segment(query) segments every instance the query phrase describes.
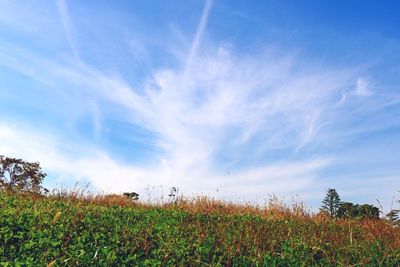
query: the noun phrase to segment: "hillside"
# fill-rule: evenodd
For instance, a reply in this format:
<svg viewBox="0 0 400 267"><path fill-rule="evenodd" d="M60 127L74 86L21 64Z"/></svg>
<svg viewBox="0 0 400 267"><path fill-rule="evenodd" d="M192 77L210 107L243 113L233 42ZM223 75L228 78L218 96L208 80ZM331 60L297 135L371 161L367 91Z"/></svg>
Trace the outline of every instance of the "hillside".
<svg viewBox="0 0 400 267"><path fill-rule="evenodd" d="M134 202L119 196L94 196L90 197L60 196L44 197L40 196L0 193L0 265L5 266L182 266L311 266L316 265L353 266L357 265L382 266L391 266L400 265L400 229L392 226L382 220L347 221L343 220L332 221L320 216L309 215L299 208L289 208L277 205L259 208L248 205L237 205L200 198L192 200L178 200L174 203L160 204L149 204Z"/></svg>

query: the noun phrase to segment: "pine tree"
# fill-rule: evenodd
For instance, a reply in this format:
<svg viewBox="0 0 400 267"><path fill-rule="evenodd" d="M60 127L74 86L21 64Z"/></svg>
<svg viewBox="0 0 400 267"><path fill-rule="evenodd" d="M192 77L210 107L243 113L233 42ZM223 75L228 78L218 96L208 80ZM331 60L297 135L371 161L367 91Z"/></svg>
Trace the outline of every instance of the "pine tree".
<svg viewBox="0 0 400 267"><path fill-rule="evenodd" d="M395 224L396 224L400 225L400 210L391 210L386 216L388 220Z"/></svg>
<svg viewBox="0 0 400 267"><path fill-rule="evenodd" d="M341 201L339 196L335 189L328 189L328 190L324 199L322 202L323 206L322 204L321 209L320 207L321 212L325 212L329 215L331 219L336 218L338 214L338 210L341 204Z"/></svg>

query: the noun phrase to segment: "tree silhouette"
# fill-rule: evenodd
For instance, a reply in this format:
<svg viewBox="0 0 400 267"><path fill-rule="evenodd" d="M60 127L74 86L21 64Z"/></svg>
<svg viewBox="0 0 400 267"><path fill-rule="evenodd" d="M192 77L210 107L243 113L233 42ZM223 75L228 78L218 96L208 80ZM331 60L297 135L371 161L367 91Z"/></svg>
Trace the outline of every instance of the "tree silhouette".
<svg viewBox="0 0 400 267"><path fill-rule="evenodd" d="M124 196L133 200L135 200L133 201L139 200L139 194L135 192L124 192L123 194Z"/></svg>
<svg viewBox="0 0 400 267"><path fill-rule="evenodd" d="M327 213L330 217L332 219L337 217L339 206L340 208L341 201L339 196L335 189L328 189L328 190L324 199L322 202L323 206L322 204L321 209L320 207L321 212Z"/></svg>
<svg viewBox="0 0 400 267"><path fill-rule="evenodd" d="M337 217L340 218L350 218L352 219L357 218L361 218L378 219L380 214L380 212L379 208L369 204L364 204L360 205L358 204L354 204L350 202L345 202L341 203L339 208L337 212Z"/></svg>
<svg viewBox="0 0 400 267"><path fill-rule="evenodd" d="M395 224L396 224L400 225L400 210L396 209L392 210L386 215L386 216L388 220Z"/></svg>
<svg viewBox="0 0 400 267"><path fill-rule="evenodd" d="M170 194L167 196L174 198L176 196L177 192L177 188L176 187L172 187L171 189L170 187Z"/></svg>
<svg viewBox="0 0 400 267"><path fill-rule="evenodd" d="M373 219L378 219L380 214L380 212L379 208L369 204L361 204L363 205L359 205L358 207L360 211L359 213L359 217Z"/></svg>
<svg viewBox="0 0 400 267"><path fill-rule="evenodd" d="M41 169L39 162L32 162L34 163L23 161L22 159L10 158L0 155L0 189L7 190L14 190L35 192L39 193L41 188L41 183L46 175Z"/></svg>
<svg viewBox="0 0 400 267"><path fill-rule="evenodd" d="M354 204L350 202L344 202L340 204L340 206L337 211L337 217L342 218L351 218L356 217L356 209L354 208Z"/></svg>

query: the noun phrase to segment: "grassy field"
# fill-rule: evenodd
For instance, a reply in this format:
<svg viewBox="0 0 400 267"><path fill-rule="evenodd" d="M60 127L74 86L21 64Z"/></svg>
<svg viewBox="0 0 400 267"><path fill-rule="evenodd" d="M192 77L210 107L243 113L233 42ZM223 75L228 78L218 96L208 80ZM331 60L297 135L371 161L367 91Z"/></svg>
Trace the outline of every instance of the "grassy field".
<svg viewBox="0 0 400 267"><path fill-rule="evenodd" d="M189 200L179 199L173 203L159 204L133 203L129 200L119 196L93 196L89 197L65 196L42 197L38 196L0 193L0 266L7 266L314 266L318 265L333 266L400 266L400 229L392 226L382 220L348 221L341 220L331 221L326 218L307 214L300 205L289 207L274 202L262 208L249 205L238 205L201 198Z"/></svg>

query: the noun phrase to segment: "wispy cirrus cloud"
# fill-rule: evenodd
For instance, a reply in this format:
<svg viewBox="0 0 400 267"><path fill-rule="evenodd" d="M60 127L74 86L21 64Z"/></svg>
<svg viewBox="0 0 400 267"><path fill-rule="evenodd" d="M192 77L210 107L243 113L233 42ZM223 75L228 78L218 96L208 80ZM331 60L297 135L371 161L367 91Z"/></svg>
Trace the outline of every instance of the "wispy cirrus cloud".
<svg viewBox="0 0 400 267"><path fill-rule="evenodd" d="M184 73L182 85L185 86L185 82L188 77L187 76L191 74L190 73L193 63L195 59L203 37L204 32L206 28L209 15L212 5L213 1L211 0L206 0L204 6L202 14L194 37L186 63Z"/></svg>
<svg viewBox="0 0 400 267"><path fill-rule="evenodd" d="M400 125L400 120L393 115L392 120L383 120L378 115L385 113L386 109L398 106L399 96L385 94L372 87L374 80L367 68L346 66L334 67L294 53L295 49L264 44L248 52L236 52L234 43L215 41L207 35L207 25L215 2L206 0L193 32L185 33L178 30L179 26L170 27L172 36L181 36L167 40L164 47L169 56L175 56L175 64L148 67L142 83L135 83L116 69L110 71L80 55L74 34L76 30L65 1L57 0L58 15L54 19L61 21L63 37L72 56L65 56L64 49L52 55L20 43L5 41L0 42L0 66L30 81L31 91L40 93L46 100L51 94L53 103L37 102L56 123L46 125L46 130L34 126L40 119L25 114L26 121L20 122L13 116L0 115L4 120L0 124L0 152L39 161L56 176L90 179L96 187L109 191L136 190L143 193L146 185L180 186L185 193L207 193L224 197L255 199L261 200L269 193L293 194L329 185L320 179L328 169L347 156L335 149L368 132L382 131ZM129 49L135 49L135 58L148 65L154 52L143 43L146 38L137 38L132 42L127 41L128 50L123 55L129 62ZM124 139L135 137L141 131L146 132L146 141L152 149L150 153L134 144L124 144L129 152L121 156L118 149L111 149ZM115 124L127 125L118 137L113 137ZM89 128L82 121L88 113L92 117ZM11 92L16 88L2 84L0 90ZM143 159L140 163L129 160L134 153ZM15 24L15 29L25 28L10 18L6 24ZM21 98L20 103L31 103L31 98ZM193 40L183 45L182 38L190 39L193 35ZM131 35L123 32L124 40Z"/></svg>
<svg viewBox="0 0 400 267"><path fill-rule="evenodd" d="M207 173L193 171L176 173L167 166L162 164L156 166L144 167L121 164L113 159L103 151L93 147L79 148L79 144L73 147L63 142L64 140L29 127L8 123L0 123L0 135L1 139L0 150L7 155L17 157L24 154L24 159L32 161L40 161L46 170L51 171L50 175L59 174L58 179L45 184L52 186L56 185L61 186L66 183L71 184L78 180L90 181L95 188L109 192L120 192L128 190L136 190L146 197L146 188L152 186L157 192L152 197L160 197L160 188L179 185L183 192L187 194L207 194L227 199L263 201L268 193L272 194L278 192L282 194L289 193L312 183L316 170L323 168L329 162L325 160L318 160L302 161L295 163L282 163L274 165L269 165L249 170L243 170L232 175ZM286 185L292 176L297 177L297 181L292 181L290 186ZM242 179L247 179L246 185L241 184ZM238 191L238 194L232 195L231 191ZM79 155L74 154L79 150Z"/></svg>
<svg viewBox="0 0 400 267"><path fill-rule="evenodd" d="M313 142L314 128L323 123L324 117L317 117L310 121L310 115L328 109L342 87L351 82L352 76L342 72L309 70L304 73L296 73L295 59L271 57L268 53L261 60L252 58L236 58L224 47L220 47L215 54L204 54L193 66L193 73L188 81L186 87L177 89L182 79L184 69L159 70L148 81L140 94L122 79L107 75L89 66L82 65L78 68L54 63L48 65L47 61L37 61L32 64L51 70L46 76L50 81L67 80L66 88L72 85L90 99L113 104L118 109L116 115L130 123L138 125L154 133L156 137L155 143L160 149L160 154L152 156L159 160L159 164L153 165L149 169L138 166L134 167L123 167L100 150L96 155L82 161L93 167L91 172L85 171L79 160L61 159L69 166L76 166L77 175L90 177L95 185L112 190L122 190L128 184L183 184L189 192L197 192L200 187L205 193L209 187L214 189L233 186L241 181L260 181L259 187L249 186L248 195L262 196L267 192L286 190L292 192L310 184L316 177L318 171L329 163L327 156L317 159L309 158L295 163L281 159L276 166L257 161L262 155L278 148L295 149L309 142ZM240 164L246 150L259 151L258 155L250 156L255 162L249 166ZM283 170L289 168L298 181L290 186L285 185L289 182L282 178ZM106 171L101 168L95 171L95 164L111 170L121 178L121 183L111 182ZM239 163L233 166L217 157L235 151L228 157L229 161ZM217 166L221 164L229 166L231 175L227 178L224 166ZM334 82L328 77L336 77ZM37 76L29 76L35 80Z"/></svg>

